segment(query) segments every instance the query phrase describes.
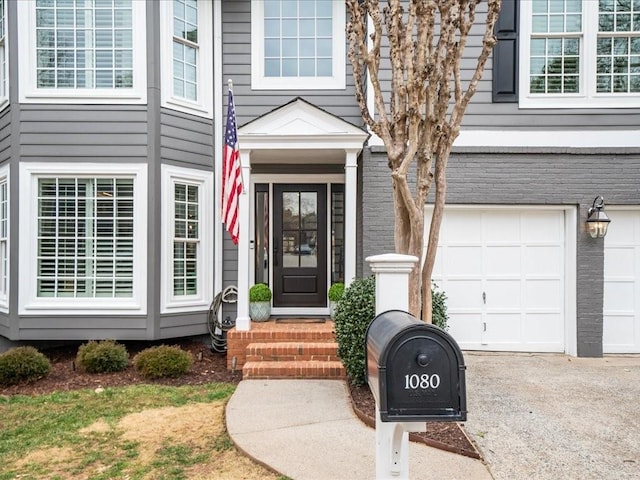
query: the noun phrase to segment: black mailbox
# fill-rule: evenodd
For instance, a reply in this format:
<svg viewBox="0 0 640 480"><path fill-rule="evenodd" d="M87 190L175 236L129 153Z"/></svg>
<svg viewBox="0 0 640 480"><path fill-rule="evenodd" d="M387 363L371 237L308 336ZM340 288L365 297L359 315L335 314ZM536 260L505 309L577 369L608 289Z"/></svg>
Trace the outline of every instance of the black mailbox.
<svg viewBox="0 0 640 480"><path fill-rule="evenodd" d="M461 350L453 338L439 327L421 321L404 311L390 310L375 317L368 327L366 334L366 355L368 384L375 398L382 422L405 421L409 422L424 421L466 421L466 405L465 366Z"/></svg>

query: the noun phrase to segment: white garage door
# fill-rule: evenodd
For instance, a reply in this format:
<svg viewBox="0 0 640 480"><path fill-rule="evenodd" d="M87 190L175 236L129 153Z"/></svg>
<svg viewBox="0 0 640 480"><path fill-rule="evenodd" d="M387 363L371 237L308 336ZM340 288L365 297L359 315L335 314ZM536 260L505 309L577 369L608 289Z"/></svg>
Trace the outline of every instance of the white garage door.
<svg viewBox="0 0 640 480"><path fill-rule="evenodd" d="M604 353L640 353L640 211L606 209L611 219L608 232L605 238L604 277L604 316L603 349Z"/></svg>
<svg viewBox="0 0 640 480"><path fill-rule="evenodd" d="M463 349L503 351L530 351L561 352L565 350L565 316L564 312L565 268L565 243L564 210L523 210L492 208L479 209L447 207L440 232L439 250L434 271L434 280L444 291L448 297L449 331Z"/></svg>

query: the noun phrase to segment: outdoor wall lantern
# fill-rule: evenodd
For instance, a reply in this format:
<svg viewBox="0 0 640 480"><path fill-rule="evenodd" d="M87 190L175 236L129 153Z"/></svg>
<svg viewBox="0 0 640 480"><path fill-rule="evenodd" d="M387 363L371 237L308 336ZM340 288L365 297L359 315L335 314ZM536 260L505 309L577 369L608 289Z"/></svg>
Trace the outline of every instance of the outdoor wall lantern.
<svg viewBox="0 0 640 480"><path fill-rule="evenodd" d="M589 233L592 238L603 238L606 234L610 220L604 211L604 200L602 196L598 196L594 199L592 207L588 211L588 217L586 221Z"/></svg>

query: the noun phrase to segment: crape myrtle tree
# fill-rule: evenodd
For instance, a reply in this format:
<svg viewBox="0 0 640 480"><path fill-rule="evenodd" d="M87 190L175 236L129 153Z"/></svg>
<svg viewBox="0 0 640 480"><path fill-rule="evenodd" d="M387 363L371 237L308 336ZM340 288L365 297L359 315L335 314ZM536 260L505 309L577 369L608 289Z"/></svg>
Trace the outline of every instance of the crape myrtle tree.
<svg viewBox="0 0 640 480"><path fill-rule="evenodd" d="M388 0L382 4L377 0L346 0L347 14L348 56L353 69L357 100L365 123L382 141L386 149L391 176L395 216L394 239L396 252L415 256L425 260L414 267L409 280L409 313L431 322L431 281L446 195L446 169L454 140L459 134L461 121L484 70L485 64L495 43L494 28L501 6L501 0ZM476 18L476 11L481 3L486 4L483 13L484 32L475 68L461 73L461 64L469 35ZM426 254L424 250L425 206L432 185L434 189L433 209ZM367 100L367 88L372 89L373 105L371 109Z"/></svg>

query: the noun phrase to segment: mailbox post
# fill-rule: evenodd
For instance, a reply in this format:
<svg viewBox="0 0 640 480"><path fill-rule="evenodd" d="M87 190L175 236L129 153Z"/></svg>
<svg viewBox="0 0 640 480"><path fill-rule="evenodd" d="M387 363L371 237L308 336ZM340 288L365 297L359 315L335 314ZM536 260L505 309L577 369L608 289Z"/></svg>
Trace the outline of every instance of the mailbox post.
<svg viewBox="0 0 640 480"><path fill-rule="evenodd" d="M367 380L376 402L376 479L409 479L409 452L408 432L424 430L426 421L466 421L465 365L462 354L455 340L443 330L417 319L405 311L408 304L408 275L417 258L393 254L367 258L376 276L376 316L367 329L366 338L366 356ZM381 303L377 295L385 291Z"/></svg>

